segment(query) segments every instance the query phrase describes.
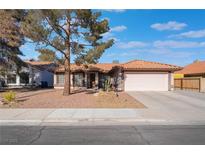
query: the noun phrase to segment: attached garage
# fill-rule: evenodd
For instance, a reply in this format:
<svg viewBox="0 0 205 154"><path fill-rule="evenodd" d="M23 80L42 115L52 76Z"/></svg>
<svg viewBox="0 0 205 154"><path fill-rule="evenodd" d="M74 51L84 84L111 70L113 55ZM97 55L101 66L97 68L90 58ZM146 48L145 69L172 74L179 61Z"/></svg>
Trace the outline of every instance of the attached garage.
<svg viewBox="0 0 205 154"><path fill-rule="evenodd" d="M167 73L125 73L125 91L168 91L169 89L169 74Z"/></svg>
<svg viewBox="0 0 205 154"><path fill-rule="evenodd" d="M152 62L140 60L134 60L129 62L122 65L124 74L124 90L127 91L166 91L173 90L174 86L173 72L174 72L181 69L180 67L173 65L160 63L156 62Z"/></svg>

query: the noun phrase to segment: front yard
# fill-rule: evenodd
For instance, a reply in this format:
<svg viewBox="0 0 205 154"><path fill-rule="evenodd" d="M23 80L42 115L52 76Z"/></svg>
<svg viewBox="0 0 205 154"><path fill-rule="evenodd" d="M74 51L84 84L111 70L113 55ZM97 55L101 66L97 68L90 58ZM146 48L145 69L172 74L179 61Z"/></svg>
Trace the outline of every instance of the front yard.
<svg viewBox="0 0 205 154"><path fill-rule="evenodd" d="M52 90L45 90L27 91L21 90L16 91L16 103L12 104L10 108L144 108L145 106L141 103L135 99L124 92L120 92L118 97L113 93L115 92L105 92L95 93L85 92L80 92L72 94L69 96L63 96L62 94L62 90L56 90L50 89ZM7 108L10 106L1 104L0 108ZM3 93L0 93L1 97Z"/></svg>

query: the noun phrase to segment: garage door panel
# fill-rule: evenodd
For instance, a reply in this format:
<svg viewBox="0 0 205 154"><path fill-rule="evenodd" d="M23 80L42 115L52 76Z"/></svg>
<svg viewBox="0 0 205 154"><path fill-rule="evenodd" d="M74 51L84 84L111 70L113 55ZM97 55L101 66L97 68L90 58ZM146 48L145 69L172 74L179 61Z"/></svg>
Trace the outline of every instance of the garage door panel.
<svg viewBox="0 0 205 154"><path fill-rule="evenodd" d="M125 91L168 91L168 74L148 74L143 73L139 74L125 74Z"/></svg>

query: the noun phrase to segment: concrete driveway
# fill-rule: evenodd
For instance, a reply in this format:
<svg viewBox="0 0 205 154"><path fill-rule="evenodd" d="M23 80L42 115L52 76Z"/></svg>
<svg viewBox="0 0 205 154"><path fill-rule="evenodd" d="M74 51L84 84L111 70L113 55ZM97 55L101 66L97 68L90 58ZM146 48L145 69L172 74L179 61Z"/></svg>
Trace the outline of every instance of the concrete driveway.
<svg viewBox="0 0 205 154"><path fill-rule="evenodd" d="M175 122L200 122L205 122L205 93L201 93L184 91L174 91L172 92L128 92L128 94L132 96L144 104L147 108L148 109L138 110L137 113L142 116L141 118L157 120L163 120Z"/></svg>

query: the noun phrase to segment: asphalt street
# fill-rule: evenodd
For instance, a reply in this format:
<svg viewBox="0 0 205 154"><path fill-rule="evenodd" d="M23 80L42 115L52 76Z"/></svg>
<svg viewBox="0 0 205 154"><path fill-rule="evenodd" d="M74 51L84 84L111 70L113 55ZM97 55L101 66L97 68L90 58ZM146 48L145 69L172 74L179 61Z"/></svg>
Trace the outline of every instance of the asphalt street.
<svg viewBox="0 0 205 154"><path fill-rule="evenodd" d="M94 145L142 145L146 144L161 145L165 145L169 144L174 145L188 145L192 144L201 145L205 144L205 125L197 125L193 126L183 125L148 125L141 126L131 125L115 125L111 126L0 126L0 145L28 145L30 144L39 145Z"/></svg>

